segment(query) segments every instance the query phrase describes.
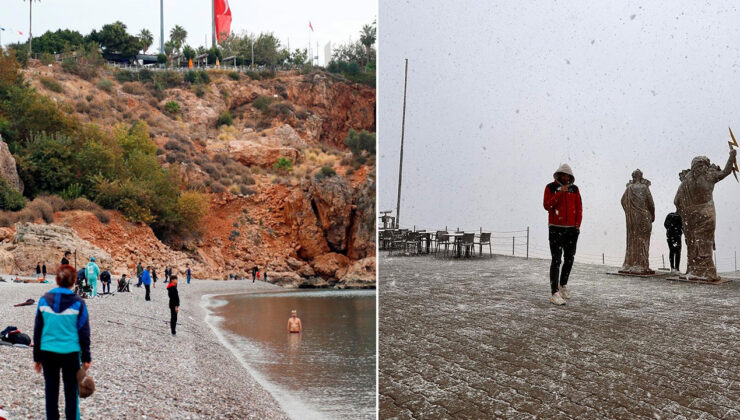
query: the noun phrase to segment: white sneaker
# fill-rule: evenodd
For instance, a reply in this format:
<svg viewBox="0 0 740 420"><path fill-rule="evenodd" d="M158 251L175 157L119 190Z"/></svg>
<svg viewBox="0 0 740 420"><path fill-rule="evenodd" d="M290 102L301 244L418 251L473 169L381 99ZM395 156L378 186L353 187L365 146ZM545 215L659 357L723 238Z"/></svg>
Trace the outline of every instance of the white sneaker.
<svg viewBox="0 0 740 420"><path fill-rule="evenodd" d="M568 286L560 286L559 289L560 295L561 293L562 298L566 299L570 299L571 295L569 289L566 287Z"/></svg>
<svg viewBox="0 0 740 420"><path fill-rule="evenodd" d="M550 299L551 303L555 304L556 305L564 305L567 303L566 302L561 296L560 292L556 292L556 293L552 295Z"/></svg>

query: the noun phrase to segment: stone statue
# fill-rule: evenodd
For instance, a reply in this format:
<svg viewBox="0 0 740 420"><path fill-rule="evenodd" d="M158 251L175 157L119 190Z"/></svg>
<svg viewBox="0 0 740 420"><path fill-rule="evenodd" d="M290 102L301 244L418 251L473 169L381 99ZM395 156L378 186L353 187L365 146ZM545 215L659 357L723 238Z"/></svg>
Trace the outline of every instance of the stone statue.
<svg viewBox="0 0 740 420"><path fill-rule="evenodd" d="M620 273L637 274L655 274L649 267L649 248L652 225L655 219L655 209L653 199L649 189L650 181L644 178L642 172L638 169L632 173L632 180L627 183L626 189L620 201L625 212L627 233L625 259Z"/></svg>
<svg viewBox="0 0 740 420"><path fill-rule="evenodd" d="M729 175L732 171L737 150L731 150L729 158L724 169L720 170L719 166L711 164L709 159L704 156L695 157L692 161L690 170L684 171L679 175L681 182L675 197L674 203L682 219L683 230L686 236L687 250L687 269L686 278L693 280L700 280L714 282L719 280L712 257L714 246L714 236L716 221L716 215L713 200L713 193L714 185Z"/></svg>

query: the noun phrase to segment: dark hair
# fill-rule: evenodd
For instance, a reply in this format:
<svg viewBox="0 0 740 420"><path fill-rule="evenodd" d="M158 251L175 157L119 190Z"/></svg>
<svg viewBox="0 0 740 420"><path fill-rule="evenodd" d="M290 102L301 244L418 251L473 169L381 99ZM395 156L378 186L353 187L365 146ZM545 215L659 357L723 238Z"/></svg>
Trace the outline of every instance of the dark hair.
<svg viewBox="0 0 740 420"><path fill-rule="evenodd" d="M177 275L171 275L170 277L170 281L177 281L178 279Z"/></svg>
<svg viewBox="0 0 740 420"><path fill-rule="evenodd" d="M71 251L67 250L66 252L65 250L64 256L67 257L65 256L70 255L72 254Z"/></svg>
<svg viewBox="0 0 740 420"><path fill-rule="evenodd" d="M58 286L66 288L70 288L75 284L77 272L76 272L75 268L70 265L61 265L57 271L56 282Z"/></svg>

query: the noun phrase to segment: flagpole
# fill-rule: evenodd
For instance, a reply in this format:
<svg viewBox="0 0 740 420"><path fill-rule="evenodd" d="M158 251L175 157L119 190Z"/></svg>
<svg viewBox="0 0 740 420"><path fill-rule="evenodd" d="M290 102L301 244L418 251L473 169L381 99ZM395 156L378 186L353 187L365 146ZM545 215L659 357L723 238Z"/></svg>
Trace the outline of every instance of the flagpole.
<svg viewBox="0 0 740 420"><path fill-rule="evenodd" d="M396 221L396 228L398 229L400 226L399 222L400 218L400 211L401 189L402 175L403 153L405 126L406 98L407 81L408 59L405 59L404 91L403 100L402 123L401 143L400 152L399 174L398 183L398 194L397 198Z"/></svg>
<svg viewBox="0 0 740 420"><path fill-rule="evenodd" d="M32 6L33 0L29 0L29 59L33 58L32 57Z"/></svg>
<svg viewBox="0 0 740 420"><path fill-rule="evenodd" d="M163 18L163 0L160 0L160 54L164 54L164 37Z"/></svg>
<svg viewBox="0 0 740 420"><path fill-rule="evenodd" d="M210 0L212 4L212 47L216 47L216 33L215 12L215 0Z"/></svg>

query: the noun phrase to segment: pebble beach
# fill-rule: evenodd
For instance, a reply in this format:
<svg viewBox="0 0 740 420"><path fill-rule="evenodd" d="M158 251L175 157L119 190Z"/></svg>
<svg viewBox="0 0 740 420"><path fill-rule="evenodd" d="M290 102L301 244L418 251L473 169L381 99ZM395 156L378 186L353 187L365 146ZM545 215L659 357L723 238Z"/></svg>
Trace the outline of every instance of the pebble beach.
<svg viewBox="0 0 740 420"><path fill-rule="evenodd" d="M206 295L283 290L276 286L262 282L194 280L188 285L182 279L178 286L181 302L176 336L171 335L169 329L169 312L166 285L159 282L151 292L151 301L144 301L144 287L136 288L132 281L132 293L119 293L86 300L90 316L92 365L89 372L96 384L96 391L90 398L80 400L81 417L92 419L251 419L283 419L287 417L273 397L263 389L231 352L221 342L205 320L208 311L201 306ZM0 403L13 419L44 418L44 376L33 371L32 349L0 345L0 377L4 378L0 393ZM56 286L49 275L49 284L0 282L0 330L11 325L32 337L37 302L44 293ZM36 301L32 306L12 307L30 298ZM60 411L63 416L63 398L60 398Z"/></svg>

